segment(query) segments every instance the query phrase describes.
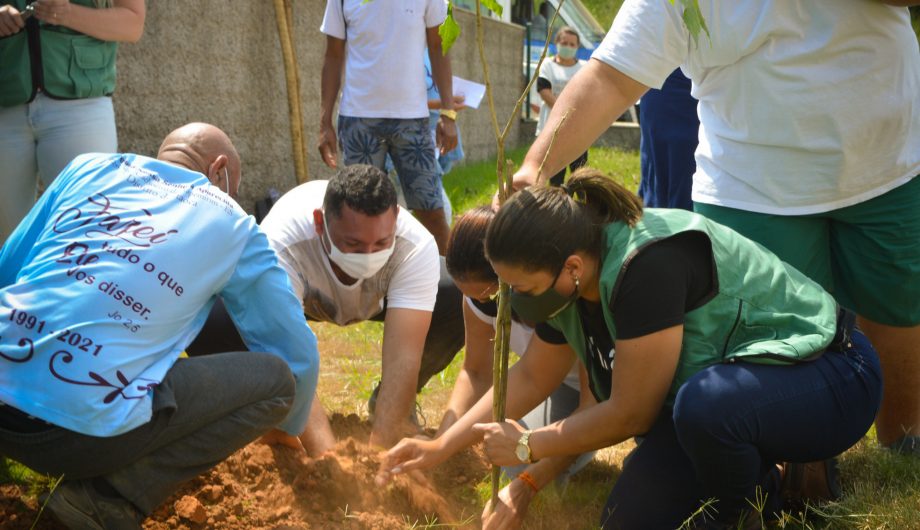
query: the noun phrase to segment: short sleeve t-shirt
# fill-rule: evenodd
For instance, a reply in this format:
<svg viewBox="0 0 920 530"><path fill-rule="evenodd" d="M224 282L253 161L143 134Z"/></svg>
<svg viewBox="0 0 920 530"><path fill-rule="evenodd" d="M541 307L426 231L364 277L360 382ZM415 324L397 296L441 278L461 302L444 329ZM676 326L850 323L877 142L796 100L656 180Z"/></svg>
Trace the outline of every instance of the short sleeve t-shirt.
<svg viewBox="0 0 920 530"><path fill-rule="evenodd" d="M549 84L549 87L554 95L558 97L561 92L576 73L587 63L583 60L577 60L575 64L570 66L565 66L558 63L551 59L547 59L542 64L540 69L538 83L539 83L538 90L545 86L544 81ZM541 107L535 134L539 135L543 128L549 116L551 109L549 106L541 102Z"/></svg>
<svg viewBox="0 0 920 530"><path fill-rule="evenodd" d="M658 89L678 64L692 82L692 96L699 100L700 128L692 195L694 201L769 214L798 215L826 212L869 200L901 185L920 173L920 54L907 9L864 0L745 0L730 2L700 0L699 5L711 36L701 33L695 44L683 22L681 4L654 0L627 0L617 15L610 31L592 56L645 85Z"/></svg>
<svg viewBox="0 0 920 530"><path fill-rule="evenodd" d="M301 300L304 313L312 319L346 325L367 320L381 312L385 298L387 308L400 308L433 311L440 274L440 260L435 242L430 233L407 211L399 207L397 219L395 249L384 267L373 276L350 285L343 284L334 273L326 250L316 232L313 217L314 209L321 209L328 181L316 180L301 185L286 193L273 207L261 225L289 277L296 296Z"/></svg>
<svg viewBox="0 0 920 530"><path fill-rule="evenodd" d="M293 410L280 427L293 434L304 428L316 382L318 363L315 338L304 320L285 274L254 219L197 172L139 155L80 155L63 170L0 251L0 401L30 415L71 430L93 436L114 436L145 424L152 416L153 391L201 328L217 295L222 297L249 349L269 352L286 359L299 384Z"/></svg>
<svg viewBox="0 0 920 530"><path fill-rule="evenodd" d="M424 71L421 67L427 44L426 30L440 25L446 19L447 5L445 0L328 0L320 31L328 36L345 40L346 59L339 114L350 117L415 119L429 116Z"/></svg>

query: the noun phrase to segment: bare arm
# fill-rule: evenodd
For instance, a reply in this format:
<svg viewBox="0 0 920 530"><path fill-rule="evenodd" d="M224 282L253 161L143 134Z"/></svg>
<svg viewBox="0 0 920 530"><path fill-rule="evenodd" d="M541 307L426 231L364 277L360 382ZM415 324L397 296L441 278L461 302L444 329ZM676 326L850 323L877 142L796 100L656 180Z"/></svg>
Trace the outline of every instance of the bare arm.
<svg viewBox="0 0 920 530"><path fill-rule="evenodd" d="M408 420L413 406L424 344L431 319L431 312L418 310L398 308L391 308L386 311L382 351L382 376L370 441L374 445L389 448L403 436L414 430Z"/></svg>
<svg viewBox="0 0 920 530"><path fill-rule="evenodd" d="M563 380L574 360L574 351L567 345L548 344L535 335L522 358L509 369L508 391L506 405L507 417L519 418L548 397ZM378 478L378 482L386 482L390 474L431 467L443 461L453 454L479 441L482 435L471 428L474 424L492 420L492 390L489 390L471 409L441 436L434 440L404 439L386 454Z"/></svg>
<svg viewBox="0 0 920 530"><path fill-rule="evenodd" d="M533 457L537 459L556 455L575 454L612 445L648 431L658 416L666 398L675 374L680 354L683 326L679 325L636 339L616 341L616 364L613 370L610 399L561 421L535 431L530 440Z"/></svg>
<svg viewBox="0 0 920 530"><path fill-rule="evenodd" d="M323 162L329 167L335 169L337 165L336 155L337 149L336 145L337 141L332 119L337 97L340 89L345 60L345 40L327 35L324 59L321 76L321 111L318 147Z"/></svg>
<svg viewBox="0 0 920 530"><path fill-rule="evenodd" d="M114 0L112 8L98 9L70 3L70 0L37 0L35 10L36 17L45 23L63 26L104 41L125 42L137 42L143 34L146 10L144 0Z"/></svg>
<svg viewBox="0 0 920 530"><path fill-rule="evenodd" d="M443 418L436 437L441 435L473 406L485 393L492 385L492 372L493 344L491 340L495 333L493 327L476 316L465 300L463 306L463 314L465 330L465 353L464 362L456 381Z"/></svg>
<svg viewBox="0 0 920 530"><path fill-rule="evenodd" d="M588 149L593 142L649 88L606 64L596 60L590 60L586 66L580 70L566 86L556 101L545 127L529 150L521 167L514 177L516 189L535 183L537 171L550 145L553 133L563 116L567 115L566 120L559 131L541 177L543 182Z"/></svg>
<svg viewBox="0 0 920 530"><path fill-rule="evenodd" d="M550 88L546 88L539 91L539 94L544 103L545 103L551 108L556 104L557 98Z"/></svg>
<svg viewBox="0 0 920 530"><path fill-rule="evenodd" d="M452 87L452 74L450 58L443 53L438 27L426 28L426 37L430 62L432 67L432 76L438 89L441 100L441 109L454 110L454 103ZM436 132L437 144L442 155L456 148L457 142L457 132L455 120L441 116L438 123Z"/></svg>

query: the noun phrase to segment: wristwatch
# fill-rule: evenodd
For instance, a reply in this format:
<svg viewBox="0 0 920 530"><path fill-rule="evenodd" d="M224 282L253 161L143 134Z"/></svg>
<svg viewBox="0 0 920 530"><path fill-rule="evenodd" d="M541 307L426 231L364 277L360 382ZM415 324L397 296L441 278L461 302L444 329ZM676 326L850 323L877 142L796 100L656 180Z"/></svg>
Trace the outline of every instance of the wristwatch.
<svg viewBox="0 0 920 530"><path fill-rule="evenodd" d="M456 121L457 117L457 112L456 110L446 109L440 109L439 113L441 114L439 115L450 119L454 121Z"/></svg>
<svg viewBox="0 0 920 530"><path fill-rule="evenodd" d="M532 432L531 430L525 430L516 445L515 452L516 457L523 463L533 463L532 454L529 444L529 439Z"/></svg>

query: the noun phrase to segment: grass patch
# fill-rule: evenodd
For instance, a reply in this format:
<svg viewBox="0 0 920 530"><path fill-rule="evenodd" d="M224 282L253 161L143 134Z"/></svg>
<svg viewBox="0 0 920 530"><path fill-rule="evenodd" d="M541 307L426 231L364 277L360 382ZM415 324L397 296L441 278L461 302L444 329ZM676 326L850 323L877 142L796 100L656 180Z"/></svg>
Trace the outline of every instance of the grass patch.
<svg viewBox="0 0 920 530"><path fill-rule="evenodd" d="M494 160L466 163L458 165L443 179L444 187L452 203L454 214L457 215L476 206L491 203L491 198L497 188L496 164ZM627 151L606 147L592 147L589 151L589 166L596 168L613 177L632 191L637 191L640 176L639 154L635 151ZM506 153L508 159L512 160L517 168L521 163L528 148L519 148Z"/></svg>

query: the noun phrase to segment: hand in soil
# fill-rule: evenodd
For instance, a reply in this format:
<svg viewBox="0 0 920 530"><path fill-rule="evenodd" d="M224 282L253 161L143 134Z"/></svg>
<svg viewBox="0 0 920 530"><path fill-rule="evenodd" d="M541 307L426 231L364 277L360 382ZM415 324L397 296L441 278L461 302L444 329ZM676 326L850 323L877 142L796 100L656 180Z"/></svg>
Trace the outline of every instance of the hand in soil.
<svg viewBox="0 0 920 530"><path fill-rule="evenodd" d="M299 438L290 435L283 431L277 429L273 429L261 437L260 442L269 445L282 445L290 448L302 453L307 453L302 443Z"/></svg>
<svg viewBox="0 0 920 530"><path fill-rule="evenodd" d="M490 500L487 504L481 517L483 530L494 530L517 529L521 527L531 501L536 494L531 487L520 480L513 480L498 493L498 504L493 512Z"/></svg>
<svg viewBox="0 0 920 530"><path fill-rule="evenodd" d="M411 471L431 468L446 459L447 455L442 455L439 440L427 440L411 438L404 438L391 449L382 455L380 468L376 477L375 482L380 486L387 484L393 476Z"/></svg>
<svg viewBox="0 0 920 530"><path fill-rule="evenodd" d="M494 465L505 466L518 465L522 462L516 455L515 450L519 439L525 429L519 424L511 419L500 423L481 423L473 425L473 430L483 436L483 448L487 459Z"/></svg>

